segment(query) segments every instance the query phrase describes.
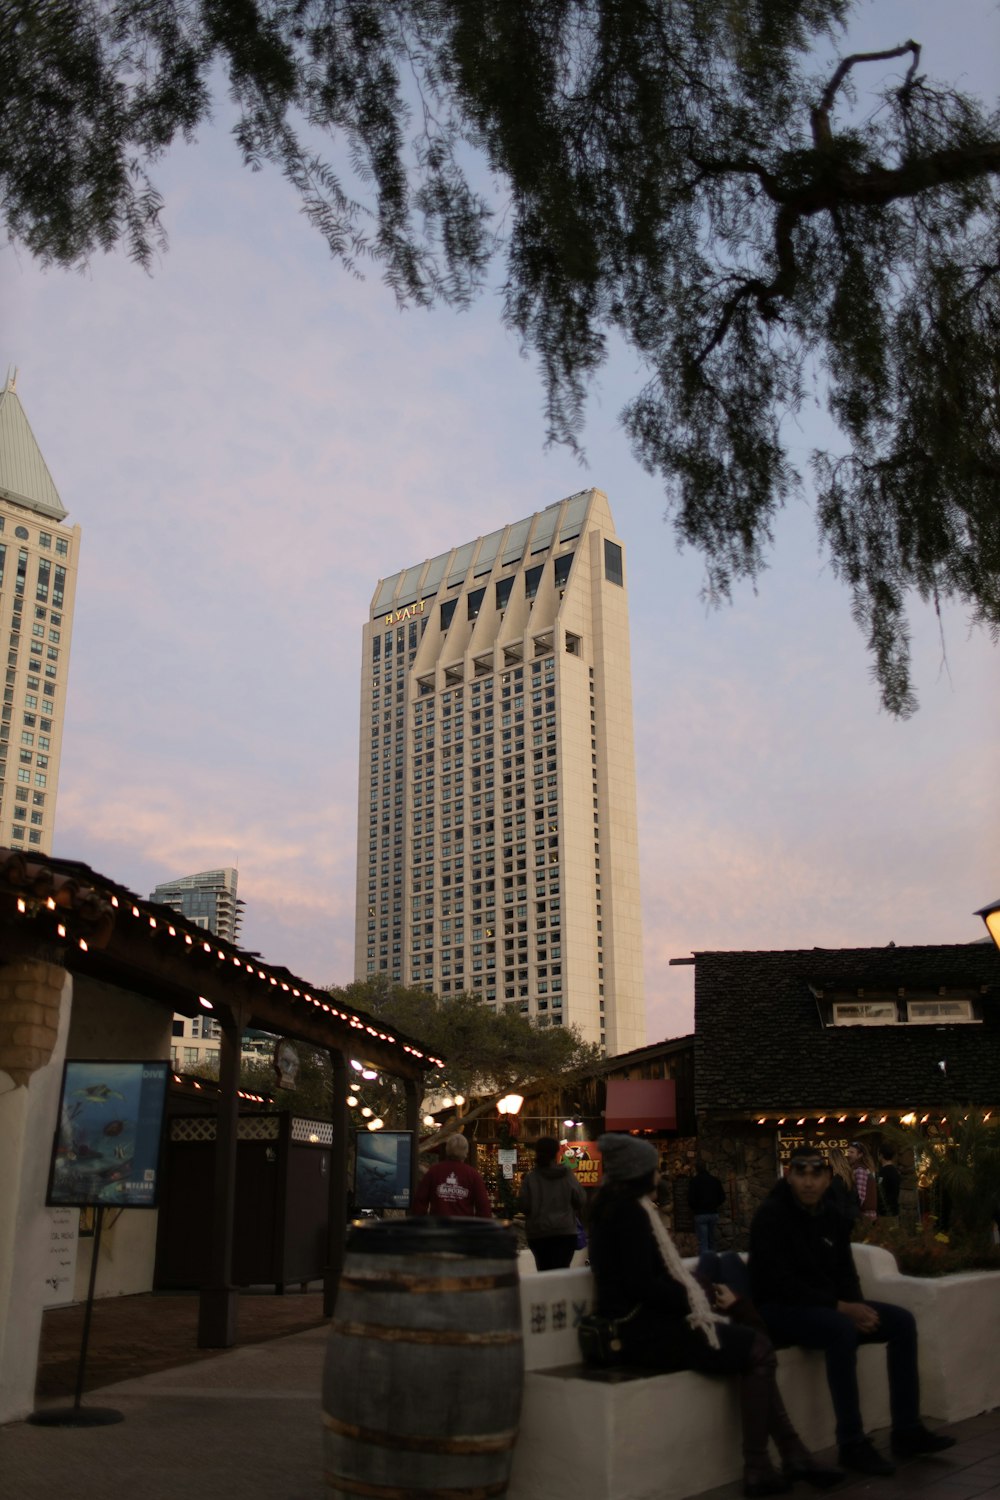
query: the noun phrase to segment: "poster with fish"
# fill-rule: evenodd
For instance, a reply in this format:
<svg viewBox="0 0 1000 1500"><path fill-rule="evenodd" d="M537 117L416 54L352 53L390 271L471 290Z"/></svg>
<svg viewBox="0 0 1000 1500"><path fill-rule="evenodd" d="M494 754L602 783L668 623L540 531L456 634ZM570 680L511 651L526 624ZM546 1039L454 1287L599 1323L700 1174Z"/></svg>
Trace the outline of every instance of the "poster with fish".
<svg viewBox="0 0 1000 1500"><path fill-rule="evenodd" d="M357 1132L356 1143L354 1206L357 1210L385 1208L408 1209L410 1205L410 1179L413 1137L412 1132L398 1131L381 1131L377 1133Z"/></svg>
<svg viewBox="0 0 1000 1500"><path fill-rule="evenodd" d="M166 1061L139 1062L69 1060L65 1063L59 1117L55 1135L46 1204L52 1206L156 1207L162 1125L169 1065Z"/></svg>

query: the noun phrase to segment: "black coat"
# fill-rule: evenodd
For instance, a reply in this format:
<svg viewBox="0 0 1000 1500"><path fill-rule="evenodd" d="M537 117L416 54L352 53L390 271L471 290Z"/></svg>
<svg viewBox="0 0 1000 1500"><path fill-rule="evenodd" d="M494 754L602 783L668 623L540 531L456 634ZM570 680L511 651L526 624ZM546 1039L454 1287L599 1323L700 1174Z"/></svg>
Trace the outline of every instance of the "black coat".
<svg viewBox="0 0 1000 1500"><path fill-rule="evenodd" d="M719 1179L706 1170L697 1173L689 1179L687 1193L688 1206L694 1214L708 1214L717 1212L725 1200L725 1191Z"/></svg>
<svg viewBox="0 0 1000 1500"><path fill-rule="evenodd" d="M589 1256L596 1282L596 1312L618 1319L636 1310L635 1315L620 1327L625 1362L665 1371L693 1368L721 1374L742 1370L749 1364L753 1330L728 1324L717 1325L721 1349L710 1348L703 1334L686 1322L690 1311L686 1289L670 1275L664 1264L646 1212L638 1201L624 1196L605 1211L594 1214L589 1227Z"/></svg>
<svg viewBox="0 0 1000 1500"><path fill-rule="evenodd" d="M814 1212L800 1206L786 1180L780 1181L758 1210L751 1224L749 1266L752 1298L759 1308L772 1303L795 1306L834 1306L839 1301L863 1301L851 1250L849 1222L827 1197L822 1200Z"/></svg>

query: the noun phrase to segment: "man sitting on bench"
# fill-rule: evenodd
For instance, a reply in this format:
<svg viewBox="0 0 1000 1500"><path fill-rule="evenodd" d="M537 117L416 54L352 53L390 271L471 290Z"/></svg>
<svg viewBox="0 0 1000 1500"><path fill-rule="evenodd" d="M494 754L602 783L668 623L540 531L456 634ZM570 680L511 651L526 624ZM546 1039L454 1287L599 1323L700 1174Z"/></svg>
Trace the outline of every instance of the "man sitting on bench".
<svg viewBox="0 0 1000 1500"><path fill-rule="evenodd" d="M916 1324L911 1312L895 1305L863 1300L850 1246L850 1224L826 1195L832 1172L819 1147L804 1146L793 1149L786 1177L780 1180L754 1216L750 1233L749 1271L753 1298L776 1344L793 1344L825 1350L828 1382L835 1412L840 1461L844 1467L866 1475L891 1476L895 1467L873 1447L863 1430L855 1363L858 1344L886 1343L892 1429L891 1449L898 1458L938 1452L952 1446L956 1439L931 1432L920 1422Z"/></svg>

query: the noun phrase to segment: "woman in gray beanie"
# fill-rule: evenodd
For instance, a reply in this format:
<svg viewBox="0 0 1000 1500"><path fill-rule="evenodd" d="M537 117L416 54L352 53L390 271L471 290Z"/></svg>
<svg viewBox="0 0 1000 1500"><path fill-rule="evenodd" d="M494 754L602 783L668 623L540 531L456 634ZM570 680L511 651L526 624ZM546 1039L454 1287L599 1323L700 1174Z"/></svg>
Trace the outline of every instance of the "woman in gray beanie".
<svg viewBox="0 0 1000 1500"><path fill-rule="evenodd" d="M665 1371L689 1368L708 1374L739 1376L744 1454L744 1494L753 1498L784 1493L799 1478L817 1487L831 1486L844 1476L841 1470L819 1464L806 1450L790 1421L775 1382L776 1357L767 1334L754 1326L729 1322L728 1312L740 1309L740 1299L726 1286L711 1287L711 1299L684 1264L652 1202L659 1173L656 1147L641 1138L611 1133L599 1138L604 1175L590 1215L590 1260L596 1277L597 1313L623 1321L620 1328L625 1363ZM783 1464L780 1471L770 1462L768 1438L773 1436Z"/></svg>

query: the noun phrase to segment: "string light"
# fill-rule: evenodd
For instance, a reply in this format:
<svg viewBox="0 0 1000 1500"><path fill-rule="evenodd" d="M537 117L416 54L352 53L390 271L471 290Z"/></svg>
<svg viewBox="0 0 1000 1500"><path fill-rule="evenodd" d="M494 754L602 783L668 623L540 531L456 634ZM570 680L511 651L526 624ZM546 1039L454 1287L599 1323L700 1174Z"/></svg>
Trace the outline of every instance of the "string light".
<svg viewBox="0 0 1000 1500"><path fill-rule="evenodd" d="M297 999L303 998L326 1014L348 1025L351 1029L365 1032L374 1039L392 1046L401 1046L404 1053L418 1061L425 1061L439 1069L444 1069L445 1061L407 1043L399 1043L396 1037L354 1014L343 1011L327 1001L322 1001L259 968L238 954L228 953L203 939L200 945L205 954L216 957L221 964L230 961L239 969L244 967L248 975L253 975ZM172 939L183 938L185 947L194 948L195 940L190 933L181 931L172 923L161 923L162 919L134 904L126 902L125 907L136 921L145 919L150 931L163 932ZM47 910L55 912L60 904L69 905L72 901L62 891L58 900L50 894L43 903ZM375 1081L380 1077L376 1069L354 1063L366 1081ZM20 915L29 915L29 900L18 895L15 908ZM118 895L107 893L106 898L111 908L117 911L124 908ZM445 1107L459 1106L465 1103L464 1095L456 1095L448 1100ZM58 923L56 929L57 936L62 939L68 938L66 924ZM85 938L77 938L77 944L81 952L90 952L89 944ZM198 995L199 1003L207 1010L213 1009L215 1004ZM43 902L31 900L31 914L38 910ZM263 1102L263 1096L240 1095Z"/></svg>

